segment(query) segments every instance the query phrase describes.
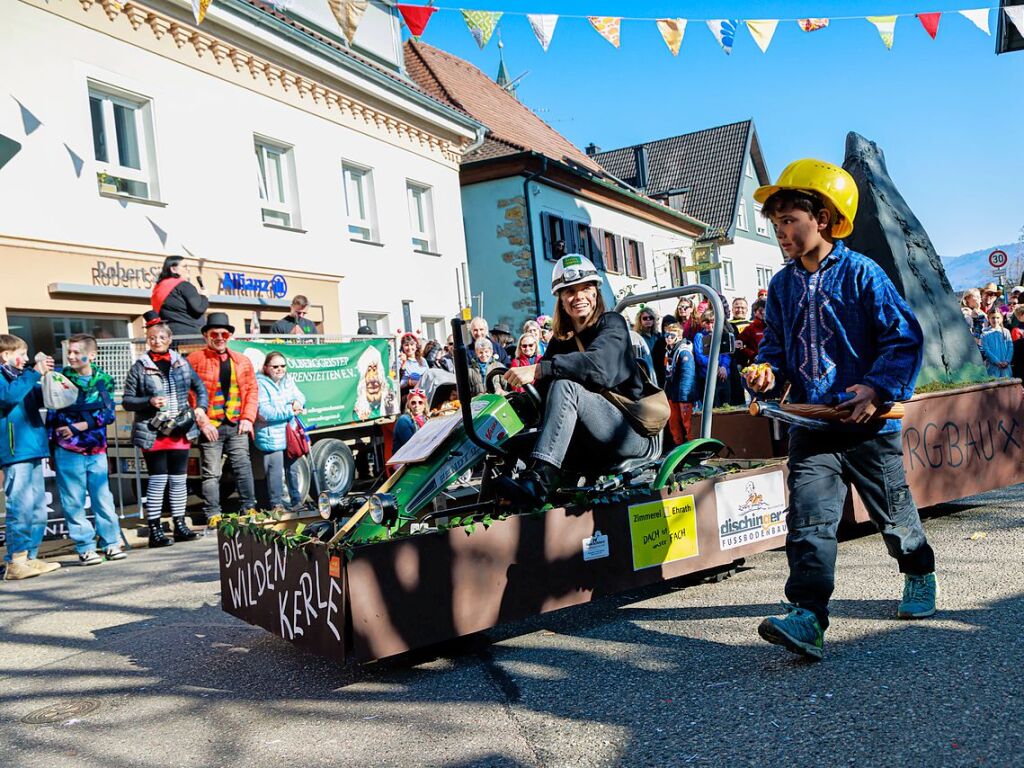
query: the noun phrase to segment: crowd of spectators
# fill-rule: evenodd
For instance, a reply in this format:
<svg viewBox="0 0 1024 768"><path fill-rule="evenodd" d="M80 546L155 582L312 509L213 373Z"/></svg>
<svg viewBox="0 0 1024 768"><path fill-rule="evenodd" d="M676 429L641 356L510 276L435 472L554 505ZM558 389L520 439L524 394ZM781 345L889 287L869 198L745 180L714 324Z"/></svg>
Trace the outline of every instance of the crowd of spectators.
<svg viewBox="0 0 1024 768"><path fill-rule="evenodd" d="M989 283L983 287L967 289L961 296L960 307L964 318L979 347L988 375L994 378L1024 378L1024 295L1024 286L1014 286L1005 297L995 283Z"/></svg>

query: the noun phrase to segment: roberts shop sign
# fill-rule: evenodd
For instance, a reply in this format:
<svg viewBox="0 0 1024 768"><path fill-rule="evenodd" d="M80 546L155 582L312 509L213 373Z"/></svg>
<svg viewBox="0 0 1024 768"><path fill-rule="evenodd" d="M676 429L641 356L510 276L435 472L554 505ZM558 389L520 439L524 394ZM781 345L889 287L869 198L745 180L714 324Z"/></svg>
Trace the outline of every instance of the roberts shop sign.
<svg viewBox="0 0 1024 768"><path fill-rule="evenodd" d="M157 266L124 265L121 261L106 262L108 261L96 261L91 271L92 284L96 286L139 289L151 289L156 282L161 268Z"/></svg>
<svg viewBox="0 0 1024 768"><path fill-rule="evenodd" d="M286 297L288 292L288 285L286 279L280 274L268 278L264 277L252 277L242 272L226 272L221 275L219 286L220 291L226 295L242 295L267 298L281 299Z"/></svg>

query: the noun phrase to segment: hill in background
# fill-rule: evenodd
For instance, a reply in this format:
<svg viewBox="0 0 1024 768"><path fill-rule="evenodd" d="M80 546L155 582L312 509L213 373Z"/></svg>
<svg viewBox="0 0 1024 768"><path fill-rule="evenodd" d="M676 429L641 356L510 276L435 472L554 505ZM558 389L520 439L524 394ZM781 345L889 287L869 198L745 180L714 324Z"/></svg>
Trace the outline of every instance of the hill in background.
<svg viewBox="0 0 1024 768"><path fill-rule="evenodd" d="M940 257L954 291L961 291L973 287L979 287L991 281L993 271L988 262L988 256L994 250L999 249L1005 251L1010 256L1006 280L1009 286L1017 285L1024 267L1024 252L1020 252L1017 242L995 245L955 257Z"/></svg>

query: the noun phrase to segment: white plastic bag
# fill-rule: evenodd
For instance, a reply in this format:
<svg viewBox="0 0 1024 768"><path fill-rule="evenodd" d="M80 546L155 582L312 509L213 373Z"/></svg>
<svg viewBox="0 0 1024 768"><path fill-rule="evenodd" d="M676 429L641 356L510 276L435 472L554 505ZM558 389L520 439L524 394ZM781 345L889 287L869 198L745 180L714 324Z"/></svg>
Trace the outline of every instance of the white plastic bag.
<svg viewBox="0 0 1024 768"><path fill-rule="evenodd" d="M78 388L64 376L57 372L48 372L43 377L41 383L44 404L48 409L59 410L72 405L77 401L79 392Z"/></svg>

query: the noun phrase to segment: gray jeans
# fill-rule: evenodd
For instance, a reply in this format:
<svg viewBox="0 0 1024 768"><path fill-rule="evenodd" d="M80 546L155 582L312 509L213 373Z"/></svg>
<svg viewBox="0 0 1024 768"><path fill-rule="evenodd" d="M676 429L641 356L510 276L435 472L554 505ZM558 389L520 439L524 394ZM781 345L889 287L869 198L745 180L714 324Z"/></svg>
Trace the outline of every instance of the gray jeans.
<svg viewBox="0 0 1024 768"><path fill-rule="evenodd" d="M210 442L201 437L200 448L202 464L202 489L204 501L203 511L209 516L221 513L220 495L220 481L222 470L222 461L225 449L234 473L240 500L243 510L254 508L256 504L252 469L249 452L250 436L238 434L238 426L234 424L222 424L218 429L218 440Z"/></svg>
<svg viewBox="0 0 1024 768"><path fill-rule="evenodd" d="M629 425L621 411L603 396L588 390L578 383L564 379L557 379L548 389L542 430L532 453L532 457L561 468L564 462L581 469L598 471L611 467L625 459L644 456L650 445L650 438L640 435Z"/></svg>
<svg viewBox="0 0 1024 768"><path fill-rule="evenodd" d="M289 506L293 508L299 505L304 499L300 498L299 481L299 469L297 460L288 457L285 450L263 453L263 465L266 477L269 500L271 507L283 506L283 480L286 476L289 498Z"/></svg>
<svg viewBox="0 0 1024 768"><path fill-rule="evenodd" d="M877 527L891 556L897 560L900 572L915 575L931 574L935 569L935 555L926 538L917 509L907 484L902 459L902 443L898 432L869 436L812 432L798 428L790 433L788 486L790 491L786 550L790 568L786 589L787 598L794 604L816 613L823 629L828 627L828 603L834 588L837 553L837 530L843 514L847 483L856 488L871 519Z"/></svg>

